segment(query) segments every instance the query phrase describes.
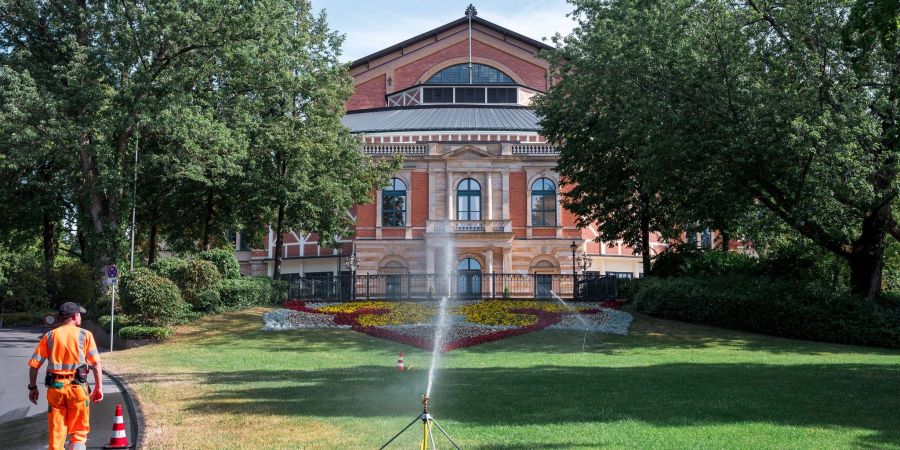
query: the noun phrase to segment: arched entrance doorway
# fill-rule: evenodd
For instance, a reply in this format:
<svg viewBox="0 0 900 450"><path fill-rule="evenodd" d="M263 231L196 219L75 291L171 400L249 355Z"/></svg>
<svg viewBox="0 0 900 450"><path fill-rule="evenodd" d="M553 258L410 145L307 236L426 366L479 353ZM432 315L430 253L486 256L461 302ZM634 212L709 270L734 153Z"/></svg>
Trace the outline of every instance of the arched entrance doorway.
<svg viewBox="0 0 900 450"><path fill-rule="evenodd" d="M475 298L481 296L481 265L475 258L465 258L458 263L458 296L468 298Z"/></svg>

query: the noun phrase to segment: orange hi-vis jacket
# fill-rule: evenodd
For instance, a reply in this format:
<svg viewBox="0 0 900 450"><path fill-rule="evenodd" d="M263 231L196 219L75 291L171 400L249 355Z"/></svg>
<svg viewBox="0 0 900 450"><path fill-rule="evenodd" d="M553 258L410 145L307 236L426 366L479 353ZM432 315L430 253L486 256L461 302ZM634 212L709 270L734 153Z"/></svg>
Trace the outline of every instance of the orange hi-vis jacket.
<svg viewBox="0 0 900 450"><path fill-rule="evenodd" d="M73 324L61 326L44 334L28 363L30 367L40 368L44 361L48 362L47 371L57 375L73 375L77 367L86 364L93 365L99 362L99 354L92 333Z"/></svg>

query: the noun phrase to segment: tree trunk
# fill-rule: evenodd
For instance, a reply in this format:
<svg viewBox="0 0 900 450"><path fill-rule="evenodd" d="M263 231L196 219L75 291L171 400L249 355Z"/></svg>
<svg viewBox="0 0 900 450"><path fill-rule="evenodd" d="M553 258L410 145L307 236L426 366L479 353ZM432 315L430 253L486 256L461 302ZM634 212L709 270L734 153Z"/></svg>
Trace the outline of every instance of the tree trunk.
<svg viewBox="0 0 900 450"><path fill-rule="evenodd" d="M204 227L204 232L202 246L203 250L209 250L211 247L211 239L214 211L214 199L213 190L208 190L206 198L206 211Z"/></svg>
<svg viewBox="0 0 900 450"><path fill-rule="evenodd" d="M56 223L48 212L44 210L42 219L43 225L43 234L42 238L43 254L43 267L45 278L45 289L52 300L56 303L56 293L55 284L53 277L52 269L56 254L56 243L55 239Z"/></svg>
<svg viewBox="0 0 900 450"><path fill-rule="evenodd" d="M156 260L157 247L157 243L158 223L153 222L150 227L148 243L148 265L152 265Z"/></svg>
<svg viewBox="0 0 900 450"><path fill-rule="evenodd" d="M641 251L643 266L643 272L645 275L649 274L651 266L651 250L649 237L650 233L650 222L649 217L645 214L641 214L641 221L640 225L641 229L641 239L642 251Z"/></svg>
<svg viewBox="0 0 900 450"><path fill-rule="evenodd" d="M724 253L728 253L729 249L730 237L727 231L721 230L720 229L719 233L721 240L721 244L720 248Z"/></svg>
<svg viewBox="0 0 900 450"><path fill-rule="evenodd" d="M285 208L284 204L280 204L278 210L275 233L276 233L276 239L274 251L274 260L273 279L277 280L280 279L281 273L282 250L283 242L283 229L285 212Z"/></svg>
<svg viewBox="0 0 900 450"><path fill-rule="evenodd" d="M887 224L891 217L891 209L889 205L885 205L873 214L865 218L862 223L862 232L860 236L853 244L853 251L847 259L850 267L850 287L853 294L864 296L868 301L880 297L884 254L886 243Z"/></svg>

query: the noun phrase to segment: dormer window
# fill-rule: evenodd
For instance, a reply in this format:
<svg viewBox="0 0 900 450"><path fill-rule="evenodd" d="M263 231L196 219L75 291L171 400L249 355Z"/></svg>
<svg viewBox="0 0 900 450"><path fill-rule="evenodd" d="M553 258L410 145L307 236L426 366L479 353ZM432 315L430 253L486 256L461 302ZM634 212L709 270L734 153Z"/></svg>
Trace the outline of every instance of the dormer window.
<svg viewBox="0 0 900 450"><path fill-rule="evenodd" d="M422 84L414 86L387 96L387 106L407 106L445 104L492 105L529 104L534 91L526 87L518 85L510 76L495 68L484 64L471 64L463 63L444 68L430 77Z"/></svg>

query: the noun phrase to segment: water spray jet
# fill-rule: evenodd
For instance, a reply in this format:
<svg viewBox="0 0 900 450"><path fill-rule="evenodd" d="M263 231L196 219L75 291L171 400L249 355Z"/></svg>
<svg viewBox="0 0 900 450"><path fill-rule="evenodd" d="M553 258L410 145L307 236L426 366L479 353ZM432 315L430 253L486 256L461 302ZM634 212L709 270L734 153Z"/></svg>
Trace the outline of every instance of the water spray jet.
<svg viewBox="0 0 900 450"><path fill-rule="evenodd" d="M449 302L452 292L453 270L454 264L453 243L450 235L447 235L445 242L445 268L447 287L447 295L442 297L439 308L439 312L435 329L431 363L429 370L426 392L422 397L423 411L405 427L382 446L379 450L384 449L418 421L422 421L422 439L420 445L420 450L428 450L430 441L431 449L437 449L432 426L437 428L456 450L460 448L433 417L429 412L429 404L431 392L437 369L440 355L444 349L444 340L449 323L447 311Z"/></svg>

